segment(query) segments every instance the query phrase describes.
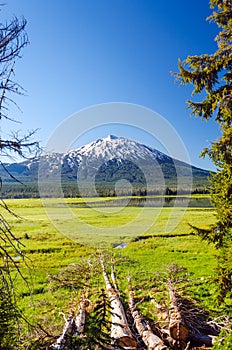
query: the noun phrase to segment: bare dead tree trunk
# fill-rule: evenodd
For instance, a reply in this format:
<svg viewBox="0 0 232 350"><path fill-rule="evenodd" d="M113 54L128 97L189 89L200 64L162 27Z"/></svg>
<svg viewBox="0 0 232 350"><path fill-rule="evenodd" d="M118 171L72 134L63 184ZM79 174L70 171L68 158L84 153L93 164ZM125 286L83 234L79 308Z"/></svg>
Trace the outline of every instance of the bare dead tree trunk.
<svg viewBox="0 0 232 350"><path fill-rule="evenodd" d="M137 344L135 339L129 327L124 308L120 299L116 291L112 286L108 277L102 258L100 260L102 268L104 280L105 280L106 288L111 304L111 311L112 315L111 320L111 337L114 345L124 349L137 349Z"/></svg>
<svg viewBox="0 0 232 350"><path fill-rule="evenodd" d="M112 263L111 268L111 278L114 288L120 298L120 292L117 285L115 273L114 269L114 265Z"/></svg>
<svg viewBox="0 0 232 350"><path fill-rule="evenodd" d="M86 312L86 307L88 306L88 302L86 298L86 287L84 287L81 295L80 300L77 311L77 313L75 316L75 312L73 309L70 313L68 318L67 320L64 313L62 313L65 321L65 323L62 334L60 336L52 347L57 350L61 350L61 349L65 348L67 342L70 337L77 336L81 337L84 333L84 328Z"/></svg>
<svg viewBox="0 0 232 350"><path fill-rule="evenodd" d="M134 294L131 281L131 280L130 276L128 279L129 285L129 306L134 322L139 334L141 337L144 343L147 347L150 350L163 350L167 349L162 340L162 339L155 335L150 326L148 322L139 312L136 307L136 304L134 298Z"/></svg>
<svg viewBox="0 0 232 350"><path fill-rule="evenodd" d="M63 317L64 317L65 323L62 334L60 336L57 340L55 344L51 346L55 349L58 350L64 349L63 348L65 347L67 340L67 338L71 335L73 335L76 331L75 317L73 311L72 311L67 320L64 313L62 313Z"/></svg>
<svg viewBox="0 0 232 350"><path fill-rule="evenodd" d="M75 319L76 333L78 335L83 335L86 316L86 308L89 304L89 302L86 297L86 287L84 287L82 293L78 307L77 312Z"/></svg>
<svg viewBox="0 0 232 350"><path fill-rule="evenodd" d="M170 300L170 305L169 316L170 320L169 327L170 336L174 339L180 342L181 341L186 341L188 337L189 333L189 331L186 325L183 317L181 313L181 306L179 302L178 304L178 298L175 289L172 284L170 280L168 284L168 285Z"/></svg>

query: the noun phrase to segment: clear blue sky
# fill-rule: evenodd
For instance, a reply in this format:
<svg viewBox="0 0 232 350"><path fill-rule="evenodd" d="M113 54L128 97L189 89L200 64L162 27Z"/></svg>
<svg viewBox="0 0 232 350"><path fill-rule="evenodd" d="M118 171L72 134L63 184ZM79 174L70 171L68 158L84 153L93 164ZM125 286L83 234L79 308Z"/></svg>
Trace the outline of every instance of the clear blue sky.
<svg viewBox="0 0 232 350"><path fill-rule="evenodd" d="M208 160L199 159L200 151L219 136L218 125L213 121L203 123L200 119L190 118L185 101L191 97L191 87L178 87L169 71L176 71L178 58L184 59L188 56L214 52L216 48L214 38L218 31L217 25L206 21L206 17L211 13L208 0L169 0L163 1L151 0L8 0L1 11L1 18L4 20L13 16L24 16L27 21L27 32L31 43L23 50L23 57L16 63L15 78L27 91L27 96L15 98L23 113L16 111L14 116L22 122L21 126L7 123L2 124L5 133L12 129L30 130L40 128L36 136L43 145L57 126L69 116L79 110L95 104L110 102L127 102L142 105L157 112L169 121L179 134L188 150L192 164L204 168L213 169L212 163ZM78 141L83 144L110 133L130 138L152 146L150 139L130 128L112 130L108 128L97 128Z"/></svg>

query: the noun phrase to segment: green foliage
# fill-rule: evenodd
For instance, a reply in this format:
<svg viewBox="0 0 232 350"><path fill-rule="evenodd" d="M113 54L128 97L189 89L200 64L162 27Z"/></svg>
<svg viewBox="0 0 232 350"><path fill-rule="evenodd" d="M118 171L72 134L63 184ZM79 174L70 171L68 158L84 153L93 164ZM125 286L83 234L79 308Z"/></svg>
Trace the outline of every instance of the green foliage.
<svg viewBox="0 0 232 350"><path fill-rule="evenodd" d="M102 197L128 196L132 195L134 196L159 195L164 195L167 186L173 193L177 193L177 186L176 179L171 175L165 179L165 186L151 184L143 185L143 184L134 182L132 186L133 188L132 193L127 186L117 189L117 194L115 188L116 181L108 182L98 182L96 185L98 191L98 195ZM191 189L191 179L184 176L180 178L181 188L178 188L178 195L183 195L193 193L205 194L209 192L210 183L209 180L210 176L208 171L193 168L193 185ZM26 182L23 184L12 182L4 182L1 191L2 197L10 199L39 198L38 182ZM78 189L76 181L62 181L62 188L65 198L75 198L80 197L79 189ZM53 183L43 183L44 191L46 194L46 188L50 198L51 197L56 198L57 194L57 185ZM90 189L90 185L87 181L82 192L82 196L89 197L93 195Z"/></svg>
<svg viewBox="0 0 232 350"><path fill-rule="evenodd" d="M16 324L19 316L19 312L15 304L14 296L11 291L8 284L6 282L4 276L3 277L0 270L1 277L0 275L0 349L4 348L7 349L9 344L13 344L17 336L16 331Z"/></svg>
<svg viewBox="0 0 232 350"><path fill-rule="evenodd" d="M105 291L105 289L101 289L99 293L96 296L96 302L92 312L88 313L85 327L85 331L87 335L86 339L83 342L85 346L84 349L95 349L97 345L104 349L106 344L110 345L111 341L109 334L110 334L110 329L111 325L110 320L111 310L111 306Z"/></svg>
<svg viewBox="0 0 232 350"><path fill-rule="evenodd" d="M224 330L220 333L219 338L220 339L217 339L213 347L212 346L212 350L227 350L231 349L232 339L232 331L228 331Z"/></svg>
<svg viewBox="0 0 232 350"><path fill-rule="evenodd" d="M231 267L232 265L232 246L230 243L229 247L221 249L218 255L218 261L216 281L218 285L218 301L220 302L225 301L223 302L227 303L230 308L232 307L232 271Z"/></svg>
<svg viewBox="0 0 232 350"><path fill-rule="evenodd" d="M232 44L231 40L232 36L232 3L228 0L210 0L211 8L217 8L208 19L216 23L220 29L220 31L216 38L218 48L215 53L209 55L205 54L198 56L190 56L182 63L179 59L179 73L175 74L176 78L183 84L194 84L193 95L204 92L204 98L201 102L191 101L187 101L189 107L192 111L191 113L196 116L200 116L204 121L214 117L220 127L221 133L221 137L212 143L210 148L203 149L202 156L208 155L217 168L216 174L213 174L211 181L212 182L211 193L212 203L216 209L216 223L208 230L198 230L203 238L214 243L217 248L223 248L223 252L220 256L218 273L220 301L224 300L231 287L232 266L227 258L231 249L232 227L232 90L231 86L232 82Z"/></svg>
<svg viewBox="0 0 232 350"><path fill-rule="evenodd" d="M24 245L23 251L28 258L28 264L32 265L33 283L33 291L28 289L27 285L18 277L15 281L19 298L20 306L29 322L35 325L39 324L51 335L61 334L64 324L63 318L59 315L61 311L68 315L72 306L79 300L79 295L88 274L88 262L91 266L91 275L89 279L89 292L88 296L94 308L104 283L100 267L94 262L98 249L81 244L66 237L57 231L51 223L39 199L20 199L7 201L8 206L24 219L11 216L9 212L7 218L14 229L15 235ZM192 207L187 209L183 207L173 208L159 208L154 206L143 209L144 215L141 219L141 233L149 217L158 215L154 223L149 229L146 235L141 235L137 241L130 242L136 236L132 230L123 236L112 235L106 238L111 255L106 260L110 263L112 256L116 264L115 269L120 290L127 290L128 286L127 278L129 273L132 277L134 283L139 289L135 291L139 298L157 298L157 284L155 280L154 271L164 272L172 262L186 267L195 280L196 285L192 295L202 302L208 310L216 307L212 300L212 285L209 283L215 266L215 250L212 245L202 241L198 236L189 235L189 223L207 228L214 220L214 210L210 208L200 208L198 204L205 197L196 195L194 201L189 202ZM134 207L127 207L119 212L113 213L106 212L105 215L99 215L98 207L103 201L105 205L108 200L112 206L112 198L84 198L67 199L67 204L73 204L72 209L75 215L81 215L85 221L92 219L91 225L111 227L117 227L124 224L126 218L136 218L141 209ZM28 333L28 328L25 324L21 329L21 337L25 343L16 349L26 349L26 340L30 342L29 349L39 349L39 342L46 343L52 339L47 337L43 342L44 333L31 329ZM171 212L175 216L185 212L178 226L170 232L164 234ZM155 317L153 305L148 303L141 303L141 310L153 320ZM99 242L104 240L104 236L99 237L93 232L88 238L92 246L98 247ZM30 281L30 272L20 259L18 264L24 276ZM123 242L127 243L124 249L110 249L110 242L119 244ZM91 308L88 312L89 324L88 329L92 328L91 323L95 316ZM47 203L50 206L59 207L60 200L49 199ZM88 242L86 232L80 232L80 237L75 237L79 241ZM74 220L70 223L78 231L78 222ZM83 203L92 205L83 208ZM47 275L52 283L47 283ZM163 277L167 278L167 274Z"/></svg>

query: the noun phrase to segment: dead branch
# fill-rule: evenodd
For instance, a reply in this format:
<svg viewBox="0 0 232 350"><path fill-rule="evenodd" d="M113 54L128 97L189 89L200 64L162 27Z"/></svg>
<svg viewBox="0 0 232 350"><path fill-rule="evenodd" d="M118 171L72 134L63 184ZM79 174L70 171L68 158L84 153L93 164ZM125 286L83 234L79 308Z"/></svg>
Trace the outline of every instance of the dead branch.
<svg viewBox="0 0 232 350"><path fill-rule="evenodd" d="M57 340L55 344L51 346L55 349L58 350L64 349L63 348L65 347L69 336L73 336L74 333L75 335L76 330L75 317L73 313L74 312L70 312L69 316L66 320L66 317L64 313L59 313L63 315L65 322L65 323L62 334L60 336Z"/></svg>
<svg viewBox="0 0 232 350"><path fill-rule="evenodd" d="M155 306L156 313L158 317L159 322L162 323L162 328L167 328L168 330L169 322L170 322L169 315L169 311L167 307L162 305L158 303L153 299L152 298L152 302Z"/></svg>

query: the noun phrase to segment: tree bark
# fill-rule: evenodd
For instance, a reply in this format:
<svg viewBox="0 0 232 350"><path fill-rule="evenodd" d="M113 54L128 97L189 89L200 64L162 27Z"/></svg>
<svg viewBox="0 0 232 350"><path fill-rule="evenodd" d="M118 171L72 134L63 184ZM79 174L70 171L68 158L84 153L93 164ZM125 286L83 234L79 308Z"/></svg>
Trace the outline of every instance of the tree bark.
<svg viewBox="0 0 232 350"><path fill-rule="evenodd" d="M137 349L137 344L135 339L129 327L128 323L122 303L116 291L112 286L109 280L102 258L100 259L107 292L111 303L111 311L112 315L111 320L111 335L112 341L114 345L124 349Z"/></svg>
<svg viewBox="0 0 232 350"><path fill-rule="evenodd" d="M117 285L115 273L114 269L114 265L112 263L111 270L111 279L115 290L118 296L120 297L120 292Z"/></svg>
<svg viewBox="0 0 232 350"><path fill-rule="evenodd" d="M134 294L130 277L128 278L129 284L129 306L134 322L139 334L141 337L145 345L147 346L148 350L164 350L168 348L164 345L164 344L161 338L154 334L149 324L145 318L139 312L136 307L136 304L134 298Z"/></svg>
<svg viewBox="0 0 232 350"><path fill-rule="evenodd" d="M178 298L175 290L173 287L171 282L169 280L168 286L169 290L170 302L169 316L170 320L169 325L169 330L170 336L174 339L178 341L186 341L188 337L189 333L189 331L184 321L184 319L181 313L181 311L180 306L178 302Z"/></svg>
<svg viewBox="0 0 232 350"><path fill-rule="evenodd" d="M89 302L86 298L86 289L84 286L82 293L78 307L76 316L75 318L76 334L80 335L84 333L84 327L86 315L86 308L89 304Z"/></svg>
<svg viewBox="0 0 232 350"><path fill-rule="evenodd" d="M62 312L65 322L65 323L62 334L60 336L52 347L57 350L60 350L64 348L65 347L68 336L73 335L76 331L75 319L74 314L75 313L71 312L67 320L65 316Z"/></svg>
<svg viewBox="0 0 232 350"><path fill-rule="evenodd" d="M82 293L78 307L76 317L74 310L71 311L67 320L65 316L62 312L65 322L65 324L62 333L53 346L54 349L59 350L63 349L66 345L66 343L69 337L83 335L84 331L86 308L88 304L88 302L86 299L86 289L84 286Z"/></svg>

